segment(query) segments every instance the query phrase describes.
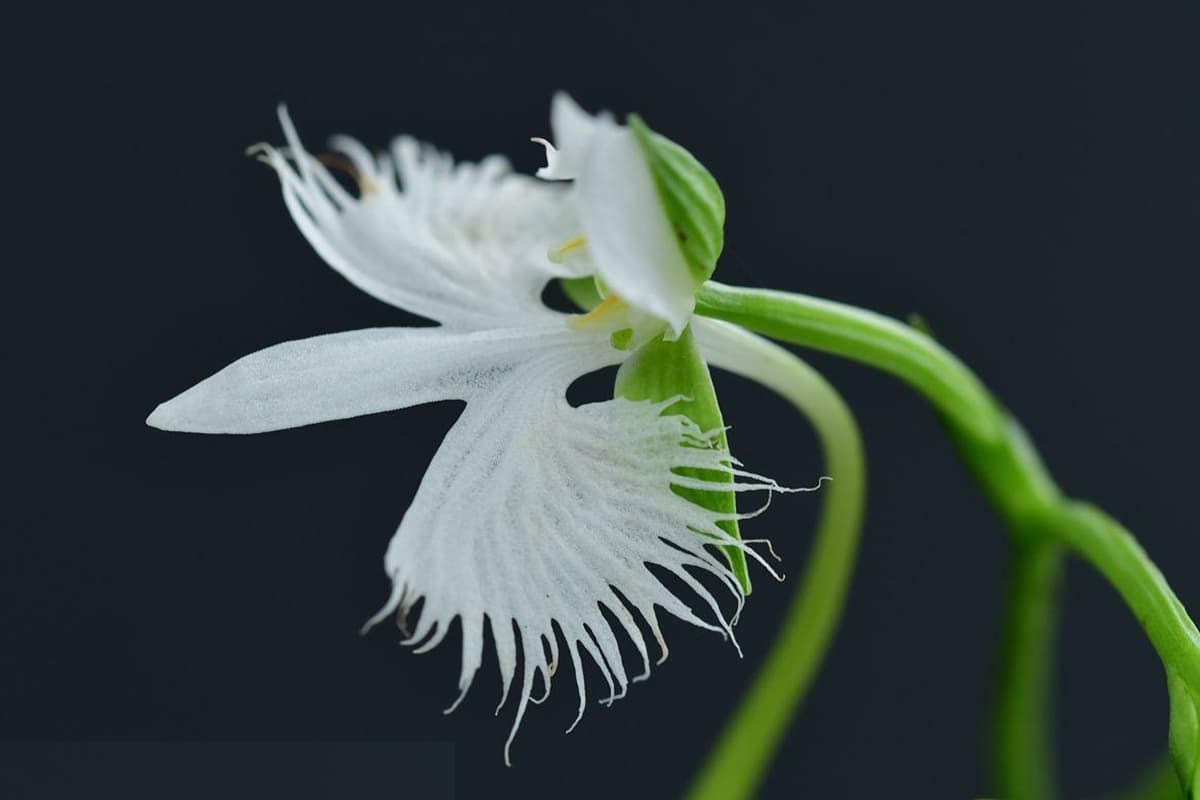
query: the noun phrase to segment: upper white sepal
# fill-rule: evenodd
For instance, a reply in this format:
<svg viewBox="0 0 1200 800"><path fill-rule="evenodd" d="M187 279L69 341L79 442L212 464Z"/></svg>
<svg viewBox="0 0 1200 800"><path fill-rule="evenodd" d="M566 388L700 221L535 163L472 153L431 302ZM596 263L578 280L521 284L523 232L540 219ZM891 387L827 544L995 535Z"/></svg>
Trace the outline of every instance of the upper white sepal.
<svg viewBox="0 0 1200 800"><path fill-rule="evenodd" d="M610 290L628 303L665 321L677 337L687 324L693 310L695 285L675 232L668 218L644 153L632 131L614 122L609 115L588 115L568 95L560 92L554 96L551 115L555 144L544 143L547 149L547 166L538 171L539 177L555 180L574 178L578 218L596 272Z"/></svg>

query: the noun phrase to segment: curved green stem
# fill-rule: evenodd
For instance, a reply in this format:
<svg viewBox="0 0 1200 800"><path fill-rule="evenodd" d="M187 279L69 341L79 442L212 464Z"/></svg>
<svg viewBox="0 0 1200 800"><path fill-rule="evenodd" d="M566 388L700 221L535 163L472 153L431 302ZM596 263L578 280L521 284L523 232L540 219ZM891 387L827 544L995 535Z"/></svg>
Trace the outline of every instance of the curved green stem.
<svg viewBox="0 0 1200 800"><path fill-rule="evenodd" d="M828 472L834 477L825 490L825 500L810 556L780 631L767 658L688 793L693 800L731 800L752 797L780 743L793 714L812 683L838 624L855 562L865 490L865 472L861 442L853 416L838 394L821 376L789 352L765 340L733 327L698 319L693 324L706 359L714 365L759 382L786 398L811 420L825 454Z"/></svg>
<svg viewBox="0 0 1200 800"><path fill-rule="evenodd" d="M1006 600L1000 665L997 672L992 747L997 795L1001 797L1047 800L1056 796L1056 787L1050 719L1054 667L1051 657L1058 618L1058 587L1062 570L1062 549L1052 543L1039 541L1014 544L1011 556L1009 584Z"/></svg>
<svg viewBox="0 0 1200 800"><path fill-rule="evenodd" d="M1036 521L1044 533L1065 543L1093 565L1119 592L1169 669L1191 690L1200 686L1200 633L1158 569L1130 533L1100 509L1084 502L1068 501Z"/></svg>
<svg viewBox="0 0 1200 800"><path fill-rule="evenodd" d="M919 391L942 415L948 431L977 483L1009 526L1018 558L1014 589L1020 596L1009 600L1008 648L1004 654L995 759L1000 784L1011 799L1052 797L1053 785L1045 776L1052 773L1046 726L1047 634L1038 621L1053 618L1052 592L1045 590L1057 569L1054 548L1065 546L1094 566L1118 591L1143 628L1166 668L1171 700L1170 749L1175 768L1188 798L1197 794L1197 758L1200 740L1200 634L1161 574L1127 531L1095 508L1062 497L1021 427L993 400L976 377L959 360L926 335L894 320L838 303L773 291L732 288L709 282L697 294L697 313L730 322L781 340L851 358L889 372Z"/></svg>
<svg viewBox="0 0 1200 800"><path fill-rule="evenodd" d="M709 281L700 288L696 297L696 314L734 322L763 335L857 360L899 377L939 406L940 410L981 439L994 439L998 434L992 400L981 383L954 355L920 332L900 322L870 311L816 298L775 291L731 287Z"/></svg>

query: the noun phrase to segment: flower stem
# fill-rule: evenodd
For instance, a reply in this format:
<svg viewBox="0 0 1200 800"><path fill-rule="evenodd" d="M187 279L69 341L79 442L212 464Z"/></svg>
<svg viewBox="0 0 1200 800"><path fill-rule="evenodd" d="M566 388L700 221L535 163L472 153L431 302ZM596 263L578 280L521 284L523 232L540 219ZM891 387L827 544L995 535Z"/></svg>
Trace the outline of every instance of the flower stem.
<svg viewBox="0 0 1200 800"><path fill-rule="evenodd" d="M896 375L933 402L944 413L983 440L994 440L999 434L993 401L983 385L954 355L914 328L874 312L816 298L776 291L729 287L709 280L697 292L696 314L729 321L771 338L786 341L856 360Z"/></svg>
<svg viewBox="0 0 1200 800"><path fill-rule="evenodd" d="M706 359L712 364L761 383L786 398L811 420L826 456L827 471L836 477L826 487L824 504L805 572L769 655L688 793L691 800L731 800L752 797L780 743L792 716L811 685L839 621L855 561L862 517L865 477L861 440L852 414L835 390L815 371L785 349L740 329L708 320L693 321Z"/></svg>
<svg viewBox="0 0 1200 800"><path fill-rule="evenodd" d="M1012 549L1001 656L997 677L992 748L997 796L1001 797L1048 800L1056 795L1050 716L1053 670L1052 655L1058 615L1057 591L1062 571L1062 549L1051 543L1038 541L1015 544Z"/></svg>
<svg viewBox="0 0 1200 800"><path fill-rule="evenodd" d="M1052 798L1053 772L1047 711L1050 649L1055 614L1053 585L1059 570L1057 549L1065 546L1096 568L1121 595L1155 648L1167 671L1171 702L1170 745L1174 766L1188 797L1196 792L1200 716L1195 698L1200 698L1200 634L1161 574L1127 531L1094 507L1062 497L1023 430L987 392L977 378L954 356L922 332L874 313L828 301L773 291L735 288L709 282L698 292L696 313L730 322L781 340L851 358L893 374L920 392L942 415L947 431L979 486L1008 525L1014 546L1014 571L1009 603L994 746L997 780L1009 798Z"/></svg>

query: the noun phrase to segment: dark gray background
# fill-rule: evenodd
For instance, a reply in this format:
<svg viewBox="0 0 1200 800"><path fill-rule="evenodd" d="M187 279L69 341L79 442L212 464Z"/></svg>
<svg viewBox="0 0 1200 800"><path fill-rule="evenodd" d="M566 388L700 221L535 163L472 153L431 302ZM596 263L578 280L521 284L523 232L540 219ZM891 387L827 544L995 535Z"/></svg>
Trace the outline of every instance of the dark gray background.
<svg viewBox="0 0 1200 800"><path fill-rule="evenodd" d="M289 338L414 320L356 291L320 262L288 220L271 172L240 155L250 142L281 139L272 108L285 99L311 145L342 131L377 145L405 130L469 159L504 151L522 171L538 167L551 92L565 87L588 107L641 112L650 124L694 150L722 183L730 212L720 280L803 291L899 315L918 311L1027 424L1066 490L1097 501L1136 531L1189 607L1200 607L1193 502L1199 118L1195 3L791 4L786 12L751 7L413 4L78 8L19 2L6 12L6 230L9 516L0 568L0 736L11 739L407 739L457 742L460 796L666 796L682 789L763 655L794 586L760 578L739 630L744 661L714 635L670 623L671 660L612 709L595 706L567 738L575 701L568 681L527 717L507 770L500 755L510 716L491 717L499 686L490 660L456 715L439 713L456 696L457 642L415 657L386 628L360 639L357 626L387 598L383 550L457 407L451 403L256 437L171 436L142 426L152 407L240 355ZM870 456L870 508L859 570L838 642L765 787L764 797L977 797L989 789L983 743L1005 555L1004 533L972 488L927 406L890 378L850 364L814 357L858 412ZM1119 787L1165 746L1166 696L1156 657L1114 594L1086 567L1072 566L1066 591L1058 713L1064 783L1074 797ZM809 484L821 469L811 434L781 401L739 380L717 377L737 453L749 466L791 484ZM817 497L783 497L746 532L772 538L795 574L803 563Z"/></svg>
<svg viewBox="0 0 1200 800"><path fill-rule="evenodd" d="M0 794L12 800L74 800L78 798L119 798L123 800L258 800L281 798L288 800L340 800L370 798L377 800L454 800L454 745L443 742L213 742L36 742L0 743Z"/></svg>

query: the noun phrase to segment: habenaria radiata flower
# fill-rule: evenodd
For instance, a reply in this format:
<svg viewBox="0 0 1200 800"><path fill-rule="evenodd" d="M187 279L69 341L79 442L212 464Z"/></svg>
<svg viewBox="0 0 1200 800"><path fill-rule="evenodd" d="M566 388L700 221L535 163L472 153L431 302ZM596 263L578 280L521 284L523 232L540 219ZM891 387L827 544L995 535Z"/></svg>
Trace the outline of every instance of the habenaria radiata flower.
<svg viewBox="0 0 1200 800"><path fill-rule="evenodd" d="M737 536L734 505L690 500L780 487L743 469L728 453L706 372L690 339L680 340L675 364L700 392L687 398L646 357L647 319L669 328L656 346L684 336L696 278L686 241L697 215L662 202L662 180L654 173L655 135L587 116L562 95L554 103L554 127L562 152L549 151L553 177L579 176L571 188L514 174L500 156L460 165L430 147L402 137L377 156L349 137L331 141L360 188L350 193L302 145L285 111L279 112L288 145L255 150L279 175L287 208L302 233L325 260L356 286L383 301L434 320L439 327L366 329L287 342L244 357L154 410L147 423L166 430L211 433L259 433L452 399L467 405L435 455L386 553L385 566L394 586L388 602L368 625L396 613L403 627L407 612L423 600L407 642L423 652L442 642L457 618L463 630L459 704L482 662L485 620L490 625L502 678L502 707L519 672L516 713L505 754L530 701L547 695L561 655L570 655L582 715L586 699L583 655L594 661L608 684L608 703L651 670L643 624L667 656L657 610L728 635L743 601L741 576L710 547L754 555ZM583 316L555 312L540 302L546 281L593 274L611 295L597 310ZM565 390L579 376L627 360L624 397L572 407ZM661 568L695 593L700 615L647 567ZM634 677L626 670L617 639L626 636L642 660ZM736 611L724 612L705 576L726 586Z"/></svg>

